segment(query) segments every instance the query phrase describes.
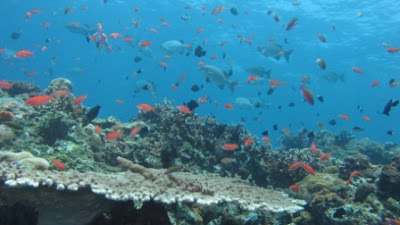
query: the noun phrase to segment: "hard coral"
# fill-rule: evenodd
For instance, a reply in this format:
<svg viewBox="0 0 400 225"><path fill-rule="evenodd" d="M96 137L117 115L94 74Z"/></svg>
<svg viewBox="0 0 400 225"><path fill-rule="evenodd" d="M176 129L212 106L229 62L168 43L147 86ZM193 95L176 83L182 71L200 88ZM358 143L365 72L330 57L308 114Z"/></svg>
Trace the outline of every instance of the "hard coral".
<svg viewBox="0 0 400 225"><path fill-rule="evenodd" d="M395 157L394 157L391 163L384 166L381 173L380 178L378 183L379 193L381 197L386 198L391 197L399 201L400 199L400 194L399 190L400 184L400 155L399 155Z"/></svg>

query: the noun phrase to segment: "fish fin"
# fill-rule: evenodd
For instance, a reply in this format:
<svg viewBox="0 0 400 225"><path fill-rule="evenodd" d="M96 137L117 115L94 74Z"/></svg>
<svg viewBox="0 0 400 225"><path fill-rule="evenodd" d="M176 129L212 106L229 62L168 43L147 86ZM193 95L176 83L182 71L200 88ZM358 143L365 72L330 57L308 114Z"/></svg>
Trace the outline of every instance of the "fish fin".
<svg viewBox="0 0 400 225"><path fill-rule="evenodd" d="M234 81L230 82L228 86L229 86L229 88L231 91L233 93L236 87L237 88L239 86L239 82L237 81Z"/></svg>
<svg viewBox="0 0 400 225"><path fill-rule="evenodd" d="M292 54L293 50L287 50L289 51L285 51L284 56L285 59L289 64L290 56Z"/></svg>

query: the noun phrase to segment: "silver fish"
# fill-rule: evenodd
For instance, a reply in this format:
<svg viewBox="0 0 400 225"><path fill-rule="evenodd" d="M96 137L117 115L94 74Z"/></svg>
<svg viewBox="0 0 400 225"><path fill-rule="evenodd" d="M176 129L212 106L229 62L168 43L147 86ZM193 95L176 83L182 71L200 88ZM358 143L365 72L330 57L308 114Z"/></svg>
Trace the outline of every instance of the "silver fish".
<svg viewBox="0 0 400 225"><path fill-rule="evenodd" d="M334 72L327 72L322 75L322 77L323 79L329 82L334 83L339 82L337 81L345 82L344 73L340 74L340 75Z"/></svg>
<svg viewBox="0 0 400 225"><path fill-rule="evenodd" d="M206 66L202 66L199 70L203 75L205 77L206 81L215 84L218 88L222 89L226 86L228 86L233 93L234 89L238 86L238 81L232 81L228 80L228 78L229 74L224 72L219 68L215 66L211 65L204 65Z"/></svg>
<svg viewBox="0 0 400 225"><path fill-rule="evenodd" d="M174 40L164 42L161 46L161 49L168 54L175 54L177 53L182 54L184 52L185 48L185 47L182 41Z"/></svg>
<svg viewBox="0 0 400 225"><path fill-rule="evenodd" d="M85 24L81 24L76 22L70 22L72 23L67 23L65 26L65 28L69 30L70 32L75 33L82 34L86 36L88 36L95 33L97 30L97 28L90 28L89 25Z"/></svg>
<svg viewBox="0 0 400 225"><path fill-rule="evenodd" d="M245 70L251 75L253 75L259 77L265 77L270 78L270 76L271 70L266 70L264 67L260 66L252 66L254 67L250 67Z"/></svg>
<svg viewBox="0 0 400 225"><path fill-rule="evenodd" d="M267 44L260 46L259 46L257 50L258 52L266 57L271 57L277 59L275 60L279 60L282 55L283 55L286 61L289 62L291 53L294 51L292 50L283 50L283 48L281 45L272 43L267 43Z"/></svg>

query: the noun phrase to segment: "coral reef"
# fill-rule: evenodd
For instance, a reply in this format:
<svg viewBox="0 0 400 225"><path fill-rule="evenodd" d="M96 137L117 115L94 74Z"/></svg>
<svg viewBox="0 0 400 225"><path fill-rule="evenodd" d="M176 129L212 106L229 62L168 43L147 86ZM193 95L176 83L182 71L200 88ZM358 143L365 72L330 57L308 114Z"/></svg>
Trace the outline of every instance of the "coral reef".
<svg viewBox="0 0 400 225"><path fill-rule="evenodd" d="M397 156L393 158L391 163L384 166L381 172L379 179L378 185L379 191L381 196L385 198L391 197L399 201L400 199L400 194L399 190L400 182L400 155L397 155Z"/></svg>

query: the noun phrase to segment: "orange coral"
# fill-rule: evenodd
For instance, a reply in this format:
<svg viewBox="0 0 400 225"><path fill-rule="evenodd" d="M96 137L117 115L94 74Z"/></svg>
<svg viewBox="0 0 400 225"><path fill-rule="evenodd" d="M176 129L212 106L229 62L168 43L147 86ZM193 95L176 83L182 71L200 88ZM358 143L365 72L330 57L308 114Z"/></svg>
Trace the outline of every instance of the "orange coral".
<svg viewBox="0 0 400 225"><path fill-rule="evenodd" d="M0 122L10 121L14 118L14 114L12 112L5 110L1 110L0 113Z"/></svg>

